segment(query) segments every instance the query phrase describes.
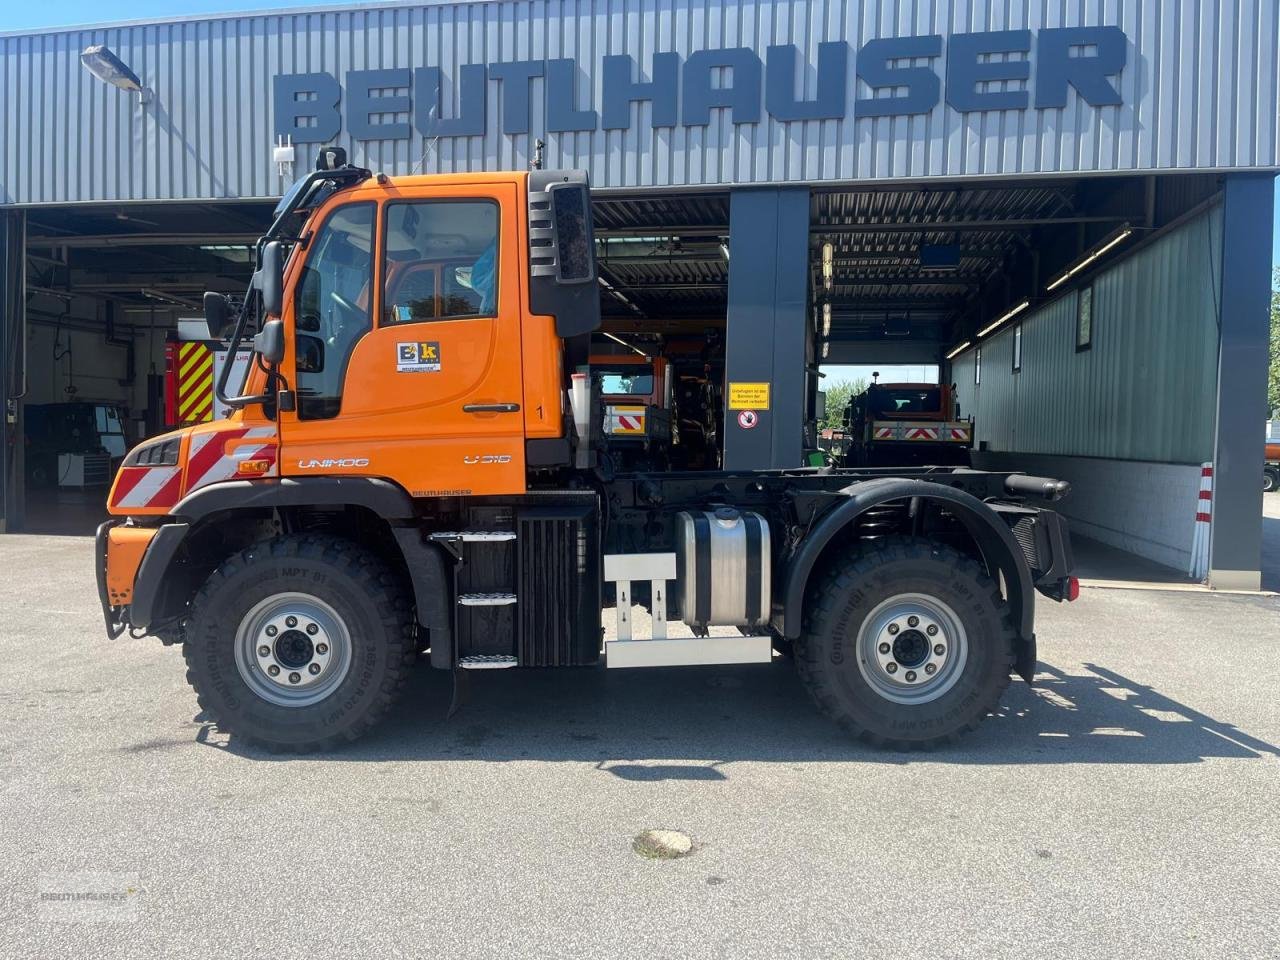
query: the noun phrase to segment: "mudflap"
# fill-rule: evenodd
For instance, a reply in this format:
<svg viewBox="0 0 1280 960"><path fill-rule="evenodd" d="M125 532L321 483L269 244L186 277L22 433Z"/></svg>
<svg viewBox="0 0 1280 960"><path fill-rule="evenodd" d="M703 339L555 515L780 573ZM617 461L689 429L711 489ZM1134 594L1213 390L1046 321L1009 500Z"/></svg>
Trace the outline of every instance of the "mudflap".
<svg viewBox="0 0 1280 960"><path fill-rule="evenodd" d="M1015 645L1015 672L1029 685L1033 684L1037 661L1037 649L1036 638L1033 633L1029 638L1019 638Z"/></svg>
<svg viewBox="0 0 1280 960"><path fill-rule="evenodd" d="M468 672L455 666L451 673L453 681L451 702L445 717L446 721L452 719L468 701L470 696L470 684Z"/></svg>

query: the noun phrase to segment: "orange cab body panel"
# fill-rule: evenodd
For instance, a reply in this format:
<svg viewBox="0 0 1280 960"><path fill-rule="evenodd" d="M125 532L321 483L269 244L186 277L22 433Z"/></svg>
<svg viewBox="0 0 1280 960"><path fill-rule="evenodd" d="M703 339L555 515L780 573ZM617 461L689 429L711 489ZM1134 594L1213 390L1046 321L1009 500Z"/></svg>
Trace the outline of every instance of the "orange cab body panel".
<svg viewBox="0 0 1280 960"><path fill-rule="evenodd" d="M409 177L379 185L376 178L337 195L313 215L313 241L336 211L366 202L377 205L373 277L356 304L369 314L370 326L351 347L336 415L307 418L301 410L280 413L282 476L341 475L376 476L394 481L415 497L518 494L526 491L525 438L563 435L559 343L551 318L527 315L524 174L498 176ZM444 271L459 268L460 258L444 254L437 260L397 263L387 257L389 210L396 204L490 202L497 207L496 288L493 315L394 320L409 302L396 294L409 280L436 290ZM318 244L294 254L285 274L286 356L280 368L291 383L297 366L300 285Z"/></svg>

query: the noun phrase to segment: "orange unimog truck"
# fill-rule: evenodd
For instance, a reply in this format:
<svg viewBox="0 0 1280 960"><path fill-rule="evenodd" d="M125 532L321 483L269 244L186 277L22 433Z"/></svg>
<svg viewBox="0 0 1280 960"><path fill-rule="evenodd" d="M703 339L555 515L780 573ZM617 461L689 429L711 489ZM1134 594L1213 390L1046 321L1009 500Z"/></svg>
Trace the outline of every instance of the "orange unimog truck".
<svg viewBox="0 0 1280 960"><path fill-rule="evenodd" d="M963 420L959 415L953 389L945 384L873 382L864 392L852 398L845 412L845 426L850 438L845 463L850 466L969 465L973 434L973 419Z"/></svg>
<svg viewBox="0 0 1280 960"><path fill-rule="evenodd" d="M610 466L598 392L580 371L601 318L586 174L564 170L391 178L347 165L342 150L325 148L319 168L289 191L256 249L256 272L249 294L235 313L220 294L205 295L210 334L234 351L251 342L255 360L240 384L225 365L217 390L232 415L153 439L133 449L117 474L96 546L96 569L106 627L181 645L200 705L231 735L281 751L326 748L357 737L385 714L419 655L458 678L483 669L765 663L794 644L795 663L820 709L854 735L899 747L945 740L970 727L996 706L1014 670L1030 681L1035 663L1034 594L1073 600L1077 591L1065 524L1055 512L1026 502L1061 497L1064 483L1008 473L834 470L616 472ZM605 603L616 606L616 633L602 644ZM633 600L653 615L644 636L632 620Z"/></svg>

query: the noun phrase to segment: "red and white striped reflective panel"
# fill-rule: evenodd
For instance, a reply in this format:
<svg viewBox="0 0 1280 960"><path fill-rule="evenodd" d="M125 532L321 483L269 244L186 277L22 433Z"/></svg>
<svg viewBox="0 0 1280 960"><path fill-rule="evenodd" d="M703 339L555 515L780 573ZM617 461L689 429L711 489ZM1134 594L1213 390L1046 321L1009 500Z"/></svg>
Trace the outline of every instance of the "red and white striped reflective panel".
<svg viewBox="0 0 1280 960"><path fill-rule="evenodd" d="M969 437L969 433L967 428L957 427L953 427L949 430L951 435L950 439L957 441L966 441Z"/></svg>
<svg viewBox="0 0 1280 960"><path fill-rule="evenodd" d="M145 467L122 467L114 489L114 506L118 508L136 508L171 507L177 503L181 489L181 468L177 466L163 466Z"/></svg>
<svg viewBox="0 0 1280 960"><path fill-rule="evenodd" d="M891 439L893 435L893 428L889 427L876 427L874 433L874 439Z"/></svg>
<svg viewBox="0 0 1280 960"><path fill-rule="evenodd" d="M257 477L278 475L276 444L272 442L238 444L229 454L226 449L229 443L242 439L272 441L275 435L275 427L262 427L212 431L193 435L190 441L185 464L186 478L185 493L203 486L237 477L240 463L247 460L268 461L270 465L265 471L253 473ZM115 489L114 507L126 509L167 509L176 505L183 493L183 465L173 466L131 466L122 468Z"/></svg>
<svg viewBox="0 0 1280 960"><path fill-rule="evenodd" d="M608 414L609 433L614 434L643 434L645 429L645 407L635 406L633 407L609 407Z"/></svg>
<svg viewBox="0 0 1280 960"><path fill-rule="evenodd" d="M916 426L908 429L906 435L907 440L938 440L938 434L937 428Z"/></svg>
<svg viewBox="0 0 1280 960"><path fill-rule="evenodd" d="M222 481L237 478L240 463L247 460L269 460L271 464L268 470L254 476L275 476L278 471L276 460L276 445L272 442L238 444L229 454L226 450L227 443L237 440L261 438L268 441L274 438L276 428L268 426L249 429L238 429L198 434L192 437L187 460L187 479L186 488L188 493L200 487Z"/></svg>

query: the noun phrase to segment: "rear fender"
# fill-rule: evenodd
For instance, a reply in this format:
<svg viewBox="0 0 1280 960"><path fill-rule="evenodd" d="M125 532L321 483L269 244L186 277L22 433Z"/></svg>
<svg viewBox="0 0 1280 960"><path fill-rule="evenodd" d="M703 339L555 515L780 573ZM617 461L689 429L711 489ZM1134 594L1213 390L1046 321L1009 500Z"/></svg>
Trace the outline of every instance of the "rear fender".
<svg viewBox="0 0 1280 960"><path fill-rule="evenodd" d="M1035 660L1034 623L1034 587L1030 569L1013 534L992 508L967 492L937 483L899 478L882 478L852 484L839 492L846 500L830 510L819 519L785 567L782 578L782 609L775 612L774 625L784 637L794 639L800 635L806 590L811 576L824 550L833 539L868 509L889 501L914 498L945 506L963 525L978 546L989 568L1002 574L1015 627L1019 637L1018 672L1026 679L1033 673Z"/></svg>

